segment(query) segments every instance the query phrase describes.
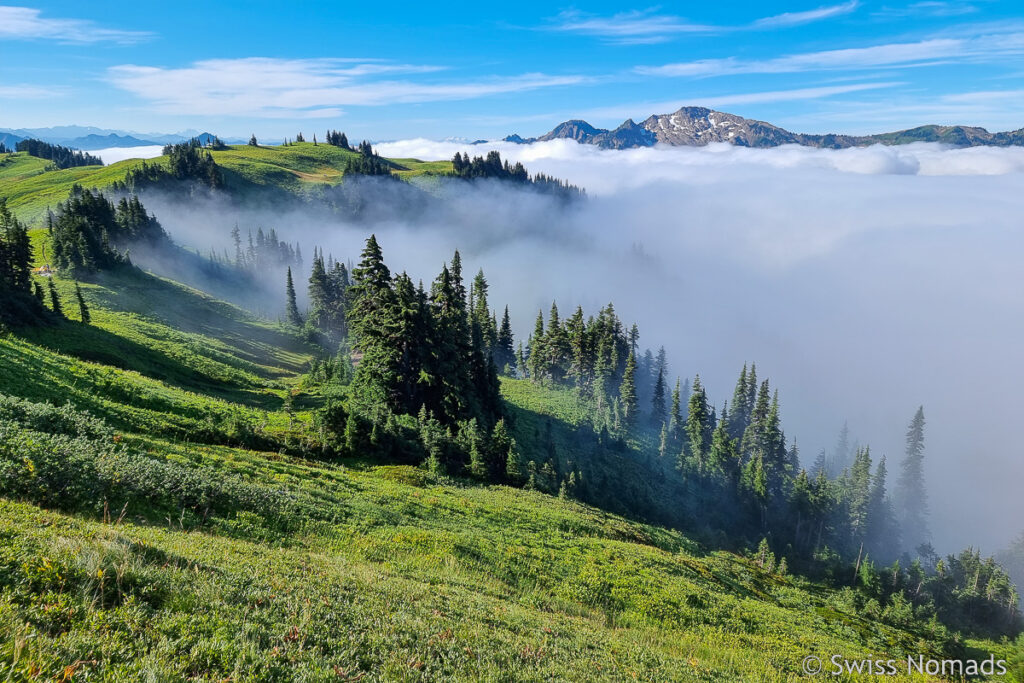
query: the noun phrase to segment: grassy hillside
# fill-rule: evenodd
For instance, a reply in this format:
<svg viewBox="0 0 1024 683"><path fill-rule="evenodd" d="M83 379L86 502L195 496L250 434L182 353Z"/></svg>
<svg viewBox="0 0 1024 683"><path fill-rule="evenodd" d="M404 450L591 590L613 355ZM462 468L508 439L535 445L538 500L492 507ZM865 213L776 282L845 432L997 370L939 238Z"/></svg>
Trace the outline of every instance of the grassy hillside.
<svg viewBox="0 0 1024 683"><path fill-rule="evenodd" d="M799 677L804 656L937 655L945 644L920 623L907 631L867 610L853 591L836 591L763 568L749 558L703 548L682 534L541 493L438 477L421 469L356 460L317 461L318 430L308 410L320 397L300 394L293 411L284 411L285 395L300 392L299 376L318 351L291 333L187 287L138 272L125 272L82 284L93 324L78 323L71 281L54 279L70 320L0 336L0 676L8 680L491 680L784 681ZM503 392L522 449L540 449L548 423L562 449L585 418L572 393L504 379ZM1010 644L974 642L951 646L962 656L1016 656Z"/></svg>
<svg viewBox="0 0 1024 683"><path fill-rule="evenodd" d="M224 150L211 152L224 174L227 187L234 190L282 189L297 194L313 191L319 186L340 183L345 165L357 153L329 145L308 142L279 146L236 145ZM32 225L39 225L47 209L66 199L73 185L102 188L123 179L127 171L143 163L137 159L124 160L104 167L90 166L45 172L47 162L24 153L0 154L0 195L6 198L9 207L18 218ZM414 159L389 160L395 173L404 178L412 178L428 172L438 173L452 170L449 161L426 162ZM158 157L145 163L166 163L167 157Z"/></svg>

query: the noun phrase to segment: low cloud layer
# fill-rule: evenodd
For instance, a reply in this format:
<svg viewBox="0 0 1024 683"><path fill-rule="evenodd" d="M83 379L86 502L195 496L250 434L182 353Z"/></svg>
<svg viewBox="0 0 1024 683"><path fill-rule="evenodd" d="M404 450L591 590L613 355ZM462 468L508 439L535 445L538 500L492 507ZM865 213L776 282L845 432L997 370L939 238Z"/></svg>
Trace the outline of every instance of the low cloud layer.
<svg viewBox="0 0 1024 683"><path fill-rule="evenodd" d="M562 140L529 146L499 145L503 155L588 188L591 199L580 213L550 227L551 240L531 238L528 248L513 238L471 257L495 277L497 294L524 307L524 288L536 294L532 309L548 304L540 293L593 307L612 299L625 318L638 320L647 346L665 345L680 376L703 375L718 405L731 395L731 384L743 361L754 361L780 388L789 436L797 438L807 462L823 447L831 447L845 419L859 440L888 458L894 480L906 425L918 404L925 405L933 520L939 542L946 548L974 543L992 552L1024 526L1024 503L1016 492L1024 476L1024 457L1016 435L1017 393L1024 380L1017 352L1024 332L1019 255L1024 247L1024 198L1018 190L1024 174L1024 148L952 149L930 144L832 151L795 147L761 150L724 146L607 151ZM459 149L458 145L407 141L380 146L385 155L445 158ZM536 310L519 311L519 330L526 330Z"/></svg>
<svg viewBox="0 0 1024 683"><path fill-rule="evenodd" d="M456 150L478 155L497 147L504 157L587 188L589 200L568 211L546 198L521 194L491 182L450 191L445 205L405 219L392 216L374 223L293 212L166 206L146 200L179 241L223 249L231 225L275 227L283 240L300 241L306 254L319 244L337 257L356 260L365 235L375 231L391 267L429 281L457 246L471 272L482 266L489 277L494 307L510 305L517 334L527 334L539 307L547 311L554 297L565 312L581 303L589 313L611 300L625 321L639 323L643 346L668 348L672 375L701 376L718 406L729 397L741 365L751 361L779 388L787 437L795 437L808 464L822 447L832 448L844 420L859 441L887 458L894 485L907 422L922 403L927 417L927 464L936 541L945 552L973 543L991 553L1021 532L1024 502L1017 492L1024 475L1024 458L1017 435L1017 395L1024 380L1018 350L1024 331L1019 255L1024 249L1023 148L949 149L929 144L834 151L791 147L761 150L722 146L611 151L564 141L522 146L500 143L484 146L411 140L378 145L381 153L391 157L450 158Z"/></svg>

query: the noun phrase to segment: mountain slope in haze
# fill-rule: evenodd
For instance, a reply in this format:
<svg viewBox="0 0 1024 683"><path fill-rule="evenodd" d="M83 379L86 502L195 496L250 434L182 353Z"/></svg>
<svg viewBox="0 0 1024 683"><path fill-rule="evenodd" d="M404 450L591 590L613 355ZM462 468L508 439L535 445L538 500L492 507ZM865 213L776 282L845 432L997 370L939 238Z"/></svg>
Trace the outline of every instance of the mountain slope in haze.
<svg viewBox="0 0 1024 683"><path fill-rule="evenodd" d="M795 133L768 123L701 107L683 107L671 114L653 115L637 125L631 118L613 130L597 128L582 120L566 121L542 136L525 139L517 135L507 136L504 141L522 143L560 139L572 139L584 144L592 144L603 148L618 149L652 146L658 143L674 146L701 146L714 143L724 143L748 147L772 147L787 144L836 149L880 144L895 145L916 142L936 142L961 146L1007 146L1024 145L1024 128L1014 131L992 133L981 127L928 125L906 130L866 136L831 134L818 135Z"/></svg>
<svg viewBox="0 0 1024 683"><path fill-rule="evenodd" d="M213 158L224 174L227 188L236 192L255 192L266 196L272 192L282 191L301 197L341 183L348 162L358 156L356 152L324 144L294 143L287 146L262 146L239 145L211 151ZM46 161L22 153L0 155L0 195L6 199L8 207L23 221L34 223L45 217L46 210L65 200L73 185L103 189L124 179L126 173L145 164L167 166L168 156L146 159L128 159L105 166L87 166L48 171ZM415 159L390 159L389 163L397 176L408 179L426 173L449 173L453 167L450 161L426 162Z"/></svg>
<svg viewBox="0 0 1024 683"><path fill-rule="evenodd" d="M72 125L47 128L22 128L18 129L0 128L0 141L13 149L15 144L22 139L36 139L49 143L86 151L118 147L135 147L171 144L183 142L197 136L205 143L212 134L195 131L185 131L173 134L153 133L139 133L131 131ZM245 142L240 139L233 142Z"/></svg>

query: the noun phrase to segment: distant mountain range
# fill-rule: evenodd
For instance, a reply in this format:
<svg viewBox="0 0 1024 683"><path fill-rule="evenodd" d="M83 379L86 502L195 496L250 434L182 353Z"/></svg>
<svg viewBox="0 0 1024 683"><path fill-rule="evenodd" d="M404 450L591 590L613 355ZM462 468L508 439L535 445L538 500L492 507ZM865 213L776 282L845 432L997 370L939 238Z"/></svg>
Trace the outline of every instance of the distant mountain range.
<svg viewBox="0 0 1024 683"><path fill-rule="evenodd" d="M83 126L60 126L49 128L23 129L8 129L0 128L0 142L12 149L21 140L31 138L38 139L49 143L86 151L98 150L116 147L133 147L163 145L185 141L197 136L205 143L213 134L190 130L173 134L153 133L139 133L130 131L105 129ZM229 144L246 142L243 140L224 140Z"/></svg>
<svg viewBox="0 0 1024 683"><path fill-rule="evenodd" d="M1024 145L1024 127L1015 131L992 133L981 127L928 125L902 131L865 136L834 134L819 135L795 133L771 124L701 107L683 107L674 113L651 116L638 125L630 118L613 130L596 128L583 120L571 120L560 124L544 135L534 138L524 138L514 134L503 139L508 142L521 143L559 139L572 139L578 142L611 149L621 149L652 146L659 143L676 146L700 146L720 142L749 147L772 147L787 144L836 149L880 144L895 145L916 142L937 142L960 146L1001 146Z"/></svg>

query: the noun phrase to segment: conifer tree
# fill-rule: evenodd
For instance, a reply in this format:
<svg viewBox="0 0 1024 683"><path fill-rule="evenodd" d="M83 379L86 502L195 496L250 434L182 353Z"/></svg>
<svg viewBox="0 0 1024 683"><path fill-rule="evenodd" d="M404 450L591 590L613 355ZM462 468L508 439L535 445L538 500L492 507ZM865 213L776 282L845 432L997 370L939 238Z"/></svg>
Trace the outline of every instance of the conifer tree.
<svg viewBox="0 0 1024 683"><path fill-rule="evenodd" d="M393 343L391 336L398 324L395 300L390 271L384 263L381 250L374 235L367 239L358 267L353 270L352 303L350 314L350 328L353 334L355 346L362 355L353 383L352 397L361 408L369 411L380 405L393 406L397 396L396 380L399 350ZM318 261L320 273L323 272L322 252ZM311 281L311 301L314 294Z"/></svg>
<svg viewBox="0 0 1024 683"><path fill-rule="evenodd" d="M298 309L291 268L288 266L286 281L286 317L289 324L301 328L303 321Z"/></svg>
<svg viewBox="0 0 1024 683"><path fill-rule="evenodd" d="M310 305L309 318L315 327L323 331L327 331L327 325L329 317L330 301L330 294L327 273L322 251L314 250L314 254L308 288L309 301ZM379 246L376 251L379 255ZM376 247L376 241L372 242Z"/></svg>
<svg viewBox="0 0 1024 683"><path fill-rule="evenodd" d="M8 210L5 199L0 196L0 292L7 290L13 293L29 293L31 288L31 264L32 260L31 245L26 227Z"/></svg>
<svg viewBox="0 0 1024 683"><path fill-rule="evenodd" d="M494 353L494 360L497 367L502 373L514 375L516 368L516 358L515 354L513 334L511 326L508 307L506 304L501 324L498 330Z"/></svg>
<svg viewBox="0 0 1024 683"><path fill-rule="evenodd" d="M630 353L627 359L619 394L621 414L624 428L628 430L636 424L638 416L638 403L635 378L637 368L635 355Z"/></svg>
<svg viewBox="0 0 1024 683"><path fill-rule="evenodd" d="M730 437L726 425L726 420L722 419L716 426L712 435L708 463L708 470L717 474L723 474L730 478L734 486L738 475L739 457L736 447L736 440ZM723 419L725 412L723 410Z"/></svg>
<svg viewBox="0 0 1024 683"><path fill-rule="evenodd" d="M694 378L692 391L688 403L688 413L685 426L686 441L684 451L687 457L687 465L699 474L704 474L707 469L714 427L710 408L705 391L701 383L699 375Z"/></svg>
<svg viewBox="0 0 1024 683"><path fill-rule="evenodd" d="M81 291L79 283L75 282L75 292L80 314L80 319L83 324L89 324L91 321L90 313Z"/></svg>
<svg viewBox="0 0 1024 683"><path fill-rule="evenodd" d="M669 417L669 433L675 442L681 442L683 433L684 421L681 411L681 401L680 382L678 376L671 397L671 405Z"/></svg>
<svg viewBox="0 0 1024 683"><path fill-rule="evenodd" d="M666 413L665 387L664 368L658 367L656 382L653 389L651 421L656 425L664 422Z"/></svg>
<svg viewBox="0 0 1024 683"><path fill-rule="evenodd" d="M50 300L53 313L61 317L64 317L64 315L59 296L52 279L48 280L48 287Z"/></svg>
<svg viewBox="0 0 1024 683"><path fill-rule="evenodd" d="M855 544L863 541L867 532L868 518L870 509L871 479L871 461L869 448L859 448L856 452L848 483L848 494L849 526L851 537Z"/></svg>
<svg viewBox="0 0 1024 683"><path fill-rule="evenodd" d="M884 455L880 460L875 472L869 499L867 534L869 541L869 546L875 556L896 556L895 549L899 547L898 538L898 532L892 506L887 495L886 484L887 474L886 459Z"/></svg>
<svg viewBox="0 0 1024 683"><path fill-rule="evenodd" d="M809 473L812 478L816 477L821 473L827 473L827 456L826 451L823 447L819 452Z"/></svg>
<svg viewBox="0 0 1024 683"><path fill-rule="evenodd" d="M558 384L564 379L570 362L571 349L568 337L562 325L556 303L553 301L549 316L547 331L544 338L544 363L543 374Z"/></svg>
<svg viewBox="0 0 1024 683"><path fill-rule="evenodd" d="M258 146L257 138L256 138L255 134L252 134L250 139L248 143L249 146Z"/></svg>
<svg viewBox="0 0 1024 683"><path fill-rule="evenodd" d="M910 423L906 435L906 447L898 483L898 510L900 527L906 548L912 550L931 540L927 524L928 504L924 478L924 435L925 419L922 406L917 409Z"/></svg>
<svg viewBox="0 0 1024 683"><path fill-rule="evenodd" d="M518 484L522 482L523 472L521 456L513 442L508 451L506 461L506 467L505 471L506 477L511 484Z"/></svg>
<svg viewBox="0 0 1024 683"><path fill-rule="evenodd" d="M828 474L835 476L839 474L851 464L850 457L849 430L848 424L845 420L840 431L835 449L832 457Z"/></svg>
<svg viewBox="0 0 1024 683"><path fill-rule="evenodd" d="M529 340L527 367L530 378L535 382L542 382L545 377L546 361L546 353L544 349L544 340L545 336L543 312L538 311L533 334Z"/></svg>
<svg viewBox="0 0 1024 683"><path fill-rule="evenodd" d="M737 381L732 400L730 418L727 425L730 436L737 440L741 439L748 425L752 406L748 402L748 375L747 366L745 363Z"/></svg>
<svg viewBox="0 0 1024 683"><path fill-rule="evenodd" d="M492 322L487 293L489 288L484 272L480 269L474 279L472 286L471 316L480 329L482 345L482 351L485 355L493 354L497 343L497 331Z"/></svg>

